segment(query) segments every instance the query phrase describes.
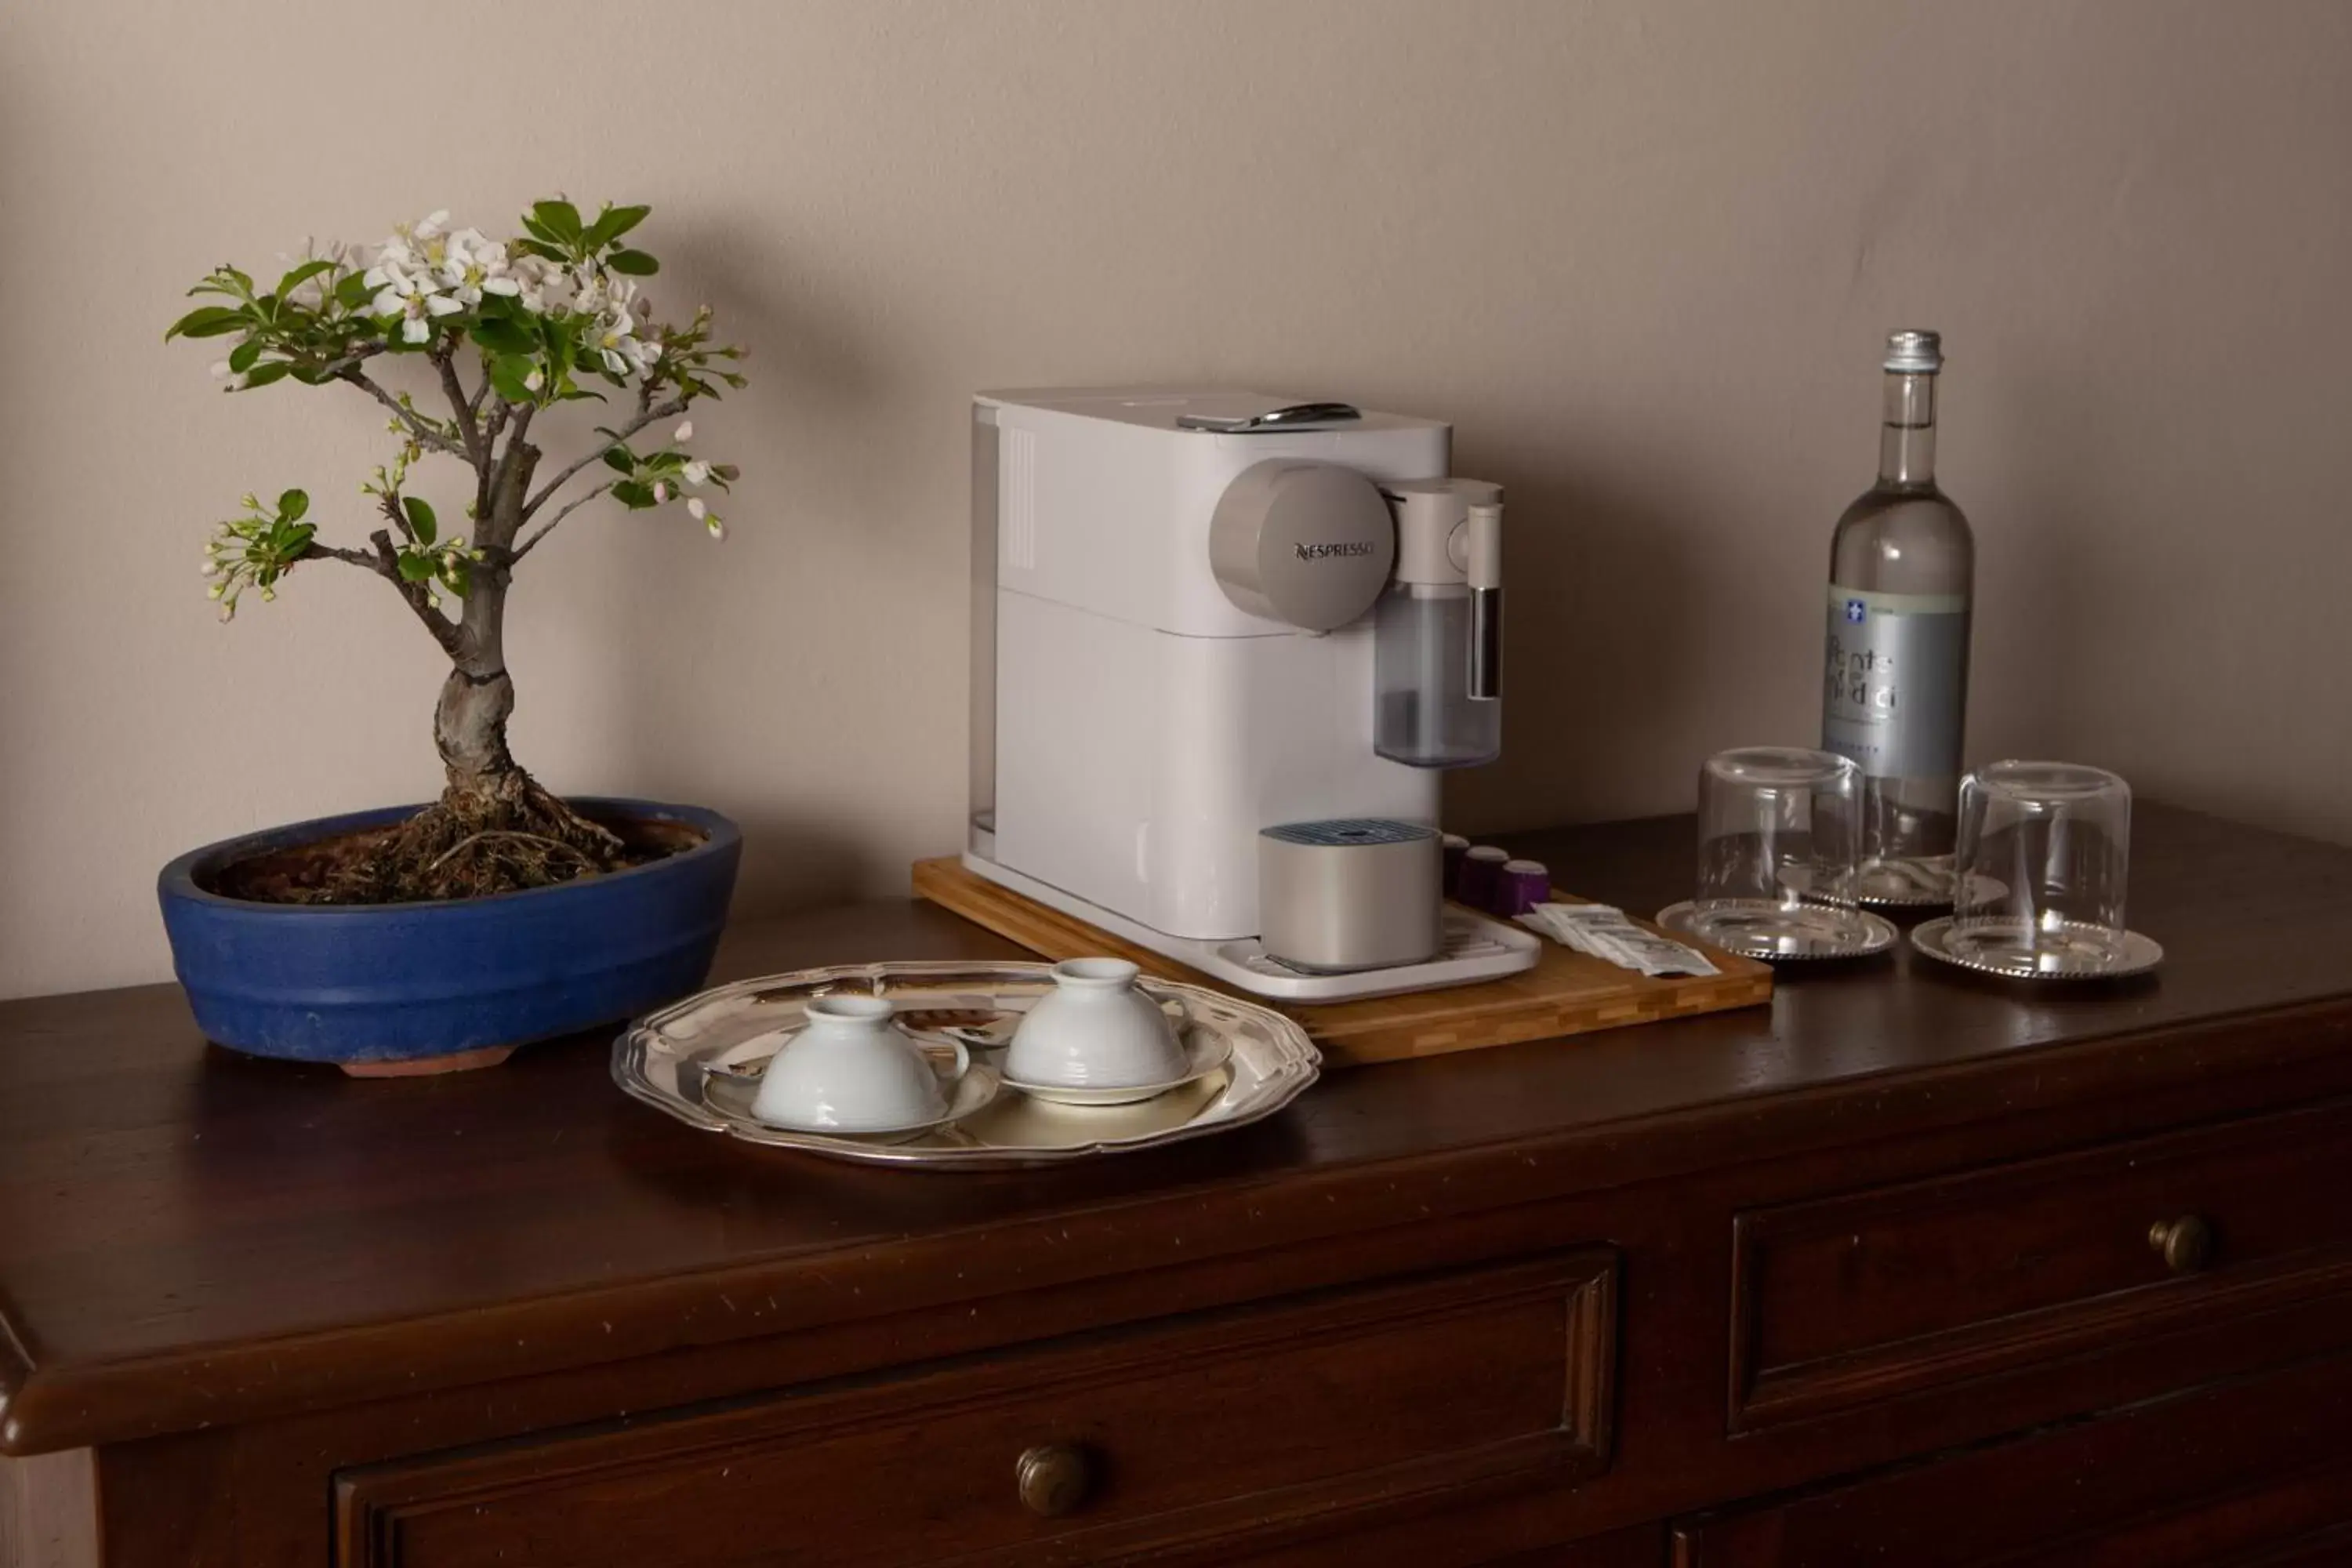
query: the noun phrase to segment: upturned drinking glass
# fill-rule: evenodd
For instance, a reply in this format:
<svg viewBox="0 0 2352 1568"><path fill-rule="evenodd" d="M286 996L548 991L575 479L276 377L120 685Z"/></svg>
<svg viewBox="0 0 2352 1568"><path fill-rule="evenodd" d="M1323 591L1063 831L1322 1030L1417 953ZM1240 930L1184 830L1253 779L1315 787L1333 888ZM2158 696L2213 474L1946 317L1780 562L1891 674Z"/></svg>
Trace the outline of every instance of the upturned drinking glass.
<svg viewBox="0 0 2352 1568"><path fill-rule="evenodd" d="M1857 908L1856 879L1861 847L1861 773L1853 761L1824 751L1759 746L1717 753L1702 767L1699 788L1697 885L1685 930L1728 951L1761 957L1811 957L1861 950L1867 941L1868 923Z"/></svg>
<svg viewBox="0 0 2352 1568"><path fill-rule="evenodd" d="M1959 793L1954 913L1947 945L1952 957L1969 963L2015 973L2099 973L2124 962L2131 796L2124 779L2102 769L2067 763L2006 761L1981 767L1963 780Z"/></svg>

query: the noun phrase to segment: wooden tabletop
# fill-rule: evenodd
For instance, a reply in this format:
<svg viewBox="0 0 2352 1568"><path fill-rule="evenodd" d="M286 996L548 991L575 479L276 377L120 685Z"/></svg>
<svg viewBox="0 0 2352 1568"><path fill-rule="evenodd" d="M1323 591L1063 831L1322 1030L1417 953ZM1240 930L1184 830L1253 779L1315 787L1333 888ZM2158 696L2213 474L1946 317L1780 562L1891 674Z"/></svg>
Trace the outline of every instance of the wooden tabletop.
<svg viewBox="0 0 2352 1568"><path fill-rule="evenodd" d="M172 985L0 1004L0 1451L39 1451L658 1352L1131 1270L1177 1247L1193 1256L1283 1246L1363 1223L1374 1203L1427 1215L1612 1186L1724 1162L1889 1136L2093 1092L2121 1061L2186 1084L2227 1055L2246 1016L2299 1008L2308 1028L2266 1029L2268 1053L2339 1048L2352 1030L2352 852L2146 804L2135 826L2131 918L2168 952L2157 976L2091 989L2004 985L1896 956L1828 971L1786 970L1771 1006L1333 1075L1280 1118L1217 1140L1034 1173L932 1174L836 1165L688 1129L619 1094L607 1079L608 1035L542 1045L493 1070L432 1079L353 1081L331 1069L247 1059L205 1046ZM721 954L719 979L860 959L1013 955L1011 945L929 907L895 900L737 928ZM1690 819L1675 818L1508 837L1512 848L1548 860L1559 884L1645 912L1688 892Z"/></svg>

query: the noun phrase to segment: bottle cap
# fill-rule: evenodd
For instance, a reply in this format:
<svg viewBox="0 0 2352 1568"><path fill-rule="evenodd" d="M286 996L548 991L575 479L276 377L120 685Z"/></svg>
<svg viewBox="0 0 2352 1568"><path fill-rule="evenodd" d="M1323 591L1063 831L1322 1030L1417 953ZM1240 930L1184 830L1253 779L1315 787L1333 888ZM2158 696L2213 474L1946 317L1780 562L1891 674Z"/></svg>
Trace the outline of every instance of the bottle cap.
<svg viewBox="0 0 2352 1568"><path fill-rule="evenodd" d="M1939 332L1921 330L1899 330L1889 332L1884 368L1887 373L1936 374L1943 366Z"/></svg>

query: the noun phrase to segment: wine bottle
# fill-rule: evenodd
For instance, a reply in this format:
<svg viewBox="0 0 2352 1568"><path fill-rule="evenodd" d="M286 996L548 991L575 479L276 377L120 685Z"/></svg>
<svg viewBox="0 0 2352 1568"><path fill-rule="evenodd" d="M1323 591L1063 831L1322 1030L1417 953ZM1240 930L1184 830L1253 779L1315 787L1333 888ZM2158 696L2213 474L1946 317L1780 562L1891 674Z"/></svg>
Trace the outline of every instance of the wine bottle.
<svg viewBox="0 0 2352 1568"><path fill-rule="evenodd" d="M1832 542L1823 700L1823 747L1854 760L1863 774L1863 863L1857 892L1864 902L1898 905L1950 902L1953 841L1964 734L1974 549L1969 524L1935 479L1936 390L1943 362L1937 332L1903 330L1887 338L1878 479L1842 514Z"/></svg>

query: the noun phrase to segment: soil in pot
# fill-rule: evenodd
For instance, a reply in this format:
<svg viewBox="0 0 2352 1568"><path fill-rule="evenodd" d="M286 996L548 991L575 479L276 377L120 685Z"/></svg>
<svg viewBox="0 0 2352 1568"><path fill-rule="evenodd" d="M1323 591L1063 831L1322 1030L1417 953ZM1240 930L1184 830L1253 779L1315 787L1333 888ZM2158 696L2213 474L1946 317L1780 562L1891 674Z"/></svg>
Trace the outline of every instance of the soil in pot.
<svg viewBox="0 0 2352 1568"><path fill-rule="evenodd" d="M204 890L224 897L266 903L368 905L466 897L505 888L475 885L492 870L509 879L521 871L527 886L549 885L657 861L696 847L707 840L700 828L677 821L586 814L586 818L610 836L613 844L583 849L572 843L518 831L488 829L455 834L447 846L434 845L429 858L414 848L415 818L259 852L225 864L198 878Z"/></svg>

